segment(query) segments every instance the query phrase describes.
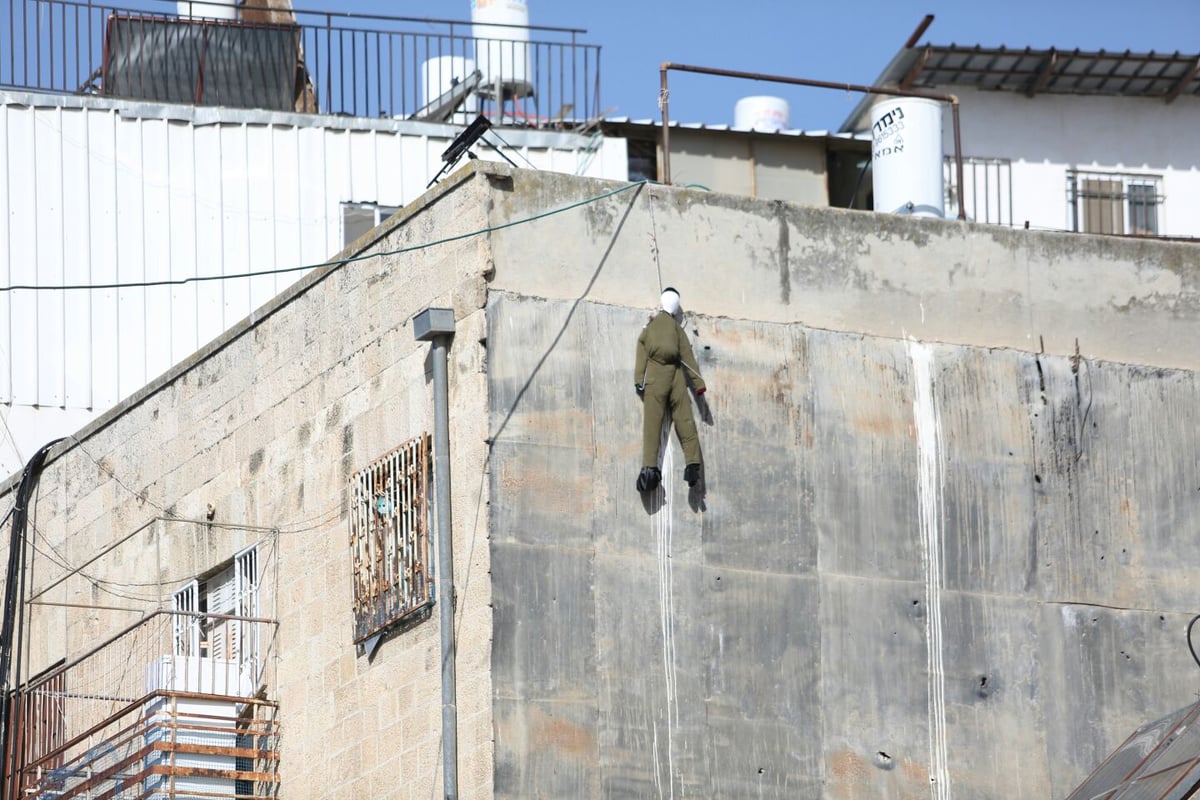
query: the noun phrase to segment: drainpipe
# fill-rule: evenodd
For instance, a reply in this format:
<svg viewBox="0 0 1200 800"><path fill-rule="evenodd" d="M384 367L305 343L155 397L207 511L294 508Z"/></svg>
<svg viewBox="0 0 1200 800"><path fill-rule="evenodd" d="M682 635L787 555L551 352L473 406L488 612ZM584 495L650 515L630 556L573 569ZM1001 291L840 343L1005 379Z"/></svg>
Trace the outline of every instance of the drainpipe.
<svg viewBox="0 0 1200 800"><path fill-rule="evenodd" d="M443 779L445 800L457 800L457 718L455 680L454 597L449 451L447 351L455 330L454 310L442 308L427 308L413 317L414 336L419 341L432 341L432 360L434 387L435 430L434 441L434 471L438 568L437 585L441 635L443 726Z"/></svg>

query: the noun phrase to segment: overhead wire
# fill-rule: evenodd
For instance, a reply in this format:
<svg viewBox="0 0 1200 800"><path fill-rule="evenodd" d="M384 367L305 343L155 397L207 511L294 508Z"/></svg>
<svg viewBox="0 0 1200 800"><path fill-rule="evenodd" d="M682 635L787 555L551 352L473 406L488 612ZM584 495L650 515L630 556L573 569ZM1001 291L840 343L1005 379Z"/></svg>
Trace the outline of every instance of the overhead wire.
<svg viewBox="0 0 1200 800"><path fill-rule="evenodd" d="M94 284L60 284L56 285L14 284L0 287L0 294L18 291L56 291L128 289L167 286L178 286L205 281L245 279L325 268L336 269L356 262L414 252L526 224L605 199L649 182L644 180L629 183L615 189L553 209L526 217L446 237L391 250L373 251L339 259L304 265L256 271L215 275L199 275L176 279Z"/></svg>

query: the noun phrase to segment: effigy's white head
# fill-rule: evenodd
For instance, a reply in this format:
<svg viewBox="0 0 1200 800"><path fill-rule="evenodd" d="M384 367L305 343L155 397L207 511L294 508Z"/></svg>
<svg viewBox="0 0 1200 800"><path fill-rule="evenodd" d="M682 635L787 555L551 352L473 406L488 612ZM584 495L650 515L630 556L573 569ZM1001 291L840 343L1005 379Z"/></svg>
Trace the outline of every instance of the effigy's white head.
<svg viewBox="0 0 1200 800"><path fill-rule="evenodd" d="M679 293L673 288L669 287L662 292L660 299L662 309L673 316L678 314L680 307L680 298Z"/></svg>

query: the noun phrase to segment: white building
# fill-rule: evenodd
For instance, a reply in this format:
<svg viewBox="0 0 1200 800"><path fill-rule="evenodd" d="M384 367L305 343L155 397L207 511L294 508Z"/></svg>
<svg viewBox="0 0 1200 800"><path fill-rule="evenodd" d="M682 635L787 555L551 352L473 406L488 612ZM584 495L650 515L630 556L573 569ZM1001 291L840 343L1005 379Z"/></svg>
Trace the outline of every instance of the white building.
<svg viewBox="0 0 1200 800"><path fill-rule="evenodd" d="M901 49L876 81L876 85L951 93L959 98L964 166L965 203L968 219L1030 228L1113 234L1200 237L1200 151L1195 132L1200 126L1200 56L992 48L926 45ZM866 97L846 120L842 130L868 130L872 97ZM953 170L947 167L947 217L958 214ZM948 159L954 152L949 112L943 115L944 149Z"/></svg>
<svg viewBox="0 0 1200 800"><path fill-rule="evenodd" d="M420 36L394 31L333 30L343 43L327 46L324 27L244 25L247 35L284 33L313 78L298 69L294 97L290 67L265 103L277 110L233 107L264 102L264 98L231 95L246 74L196 80L218 102L191 106L163 100L192 91L159 76L162 64L137 73L132 55L111 55L117 32L127 37L181 37L200 27L213 36L235 37L242 29L237 22L114 15L93 25L76 13L46 15L20 2L12 36L22 57L0 65L0 86L26 86L27 90L0 90L0 215L0 382L0 478L15 472L40 445L81 427L248 315L314 266L325 262L396 210L418 199L447 164L442 155L465 128L464 107L490 113L496 125L470 148L470 158L513 161L521 166L595 177L627 178L625 142L534 114L533 97L505 98L499 105L478 94L438 111L436 92L462 88L458 75L437 75L444 64L460 67L470 60L440 56L486 44L459 33ZM583 99L553 82L561 65L596 47L569 44L539 51L546 75L532 74L539 97L585 108ZM57 61L50 46L61 40L94 55L79 57L80 78L30 66ZM324 60L362 83L353 94L336 77L323 84ZM351 53L371 52L372 42L386 60L361 72ZM262 70L262 40L251 38L250 58L239 70ZM75 92L98 60L104 60L100 83ZM105 80L140 99L106 96ZM31 40L46 39L37 64ZM109 32L102 51L94 39L107 25ZM260 87L266 79L255 73L249 82ZM170 65L169 53L150 53Z"/></svg>

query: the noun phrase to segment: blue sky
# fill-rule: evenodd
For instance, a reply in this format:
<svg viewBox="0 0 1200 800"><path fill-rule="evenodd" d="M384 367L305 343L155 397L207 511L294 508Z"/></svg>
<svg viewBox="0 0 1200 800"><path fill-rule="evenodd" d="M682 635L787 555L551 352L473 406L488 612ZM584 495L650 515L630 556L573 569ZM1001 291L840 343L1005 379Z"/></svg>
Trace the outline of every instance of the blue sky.
<svg viewBox="0 0 1200 800"><path fill-rule="evenodd" d="M588 29L582 42L601 45L601 105L613 115L656 119L660 64L665 61L841 82L872 83L928 12L936 17L921 43L1097 50L1200 53L1200 0L1039 0L1007 0L998 3L957 0L927 0L921 4L886 0L827 0L821 3L712 0L571 0L527 0L532 24ZM773 94L789 100L792 126L808 129L837 129L859 97L841 92L671 72L671 118L691 122L732 123L735 100L746 95ZM296 8L351 9L389 15L470 19L471 0L294 0Z"/></svg>

